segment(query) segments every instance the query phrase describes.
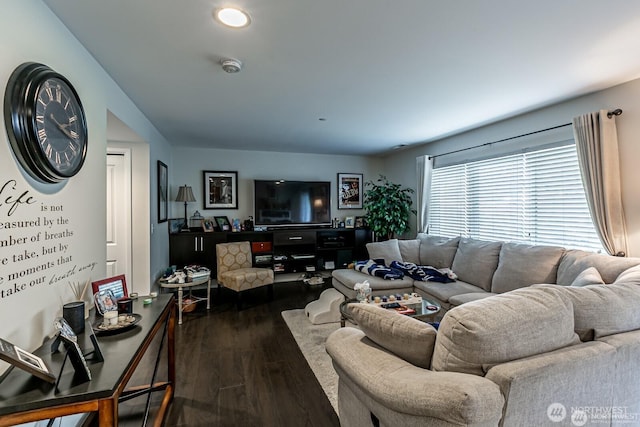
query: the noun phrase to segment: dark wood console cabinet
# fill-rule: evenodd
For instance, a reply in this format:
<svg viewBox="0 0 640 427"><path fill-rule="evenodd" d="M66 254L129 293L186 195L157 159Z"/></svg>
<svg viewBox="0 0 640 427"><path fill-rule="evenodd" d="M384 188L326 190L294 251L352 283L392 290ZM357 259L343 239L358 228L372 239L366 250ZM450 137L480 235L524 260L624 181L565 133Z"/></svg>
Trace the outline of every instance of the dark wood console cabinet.
<svg viewBox="0 0 640 427"><path fill-rule="evenodd" d="M212 278L216 277L216 259L215 244L220 243L238 241L250 241L254 249L254 265L270 265L276 273L284 273L329 270L336 268L345 268L351 261L367 259L366 243L370 242L372 235L370 230L362 228L353 229L315 228L305 229L278 229L262 232L187 232L170 234L170 264L175 265L179 268L189 264L198 264L206 266L212 271Z"/></svg>

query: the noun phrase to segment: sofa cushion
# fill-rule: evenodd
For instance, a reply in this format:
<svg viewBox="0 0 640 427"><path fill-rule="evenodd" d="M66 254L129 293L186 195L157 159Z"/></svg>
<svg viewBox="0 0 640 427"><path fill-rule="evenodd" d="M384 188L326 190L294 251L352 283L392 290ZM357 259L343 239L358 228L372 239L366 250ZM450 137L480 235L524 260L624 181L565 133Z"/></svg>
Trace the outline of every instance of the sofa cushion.
<svg viewBox="0 0 640 427"><path fill-rule="evenodd" d="M633 284L613 284L609 285L593 285L581 287L559 287L551 285L536 286L536 288L544 288L553 287L566 294L572 302L575 320L575 329L583 340L593 334L594 339L614 334L640 329L640 286Z"/></svg>
<svg viewBox="0 0 640 427"><path fill-rule="evenodd" d="M473 301L479 300L485 298L496 295L499 295L494 293L488 292L475 292L471 293L466 293L457 295L450 297L448 301L452 306L456 306Z"/></svg>
<svg viewBox="0 0 640 427"><path fill-rule="evenodd" d="M385 265L389 266L392 261L397 260L401 261L402 259L398 243L398 239L390 239L390 240L379 242L375 242L367 243L366 246L370 259L377 260L384 260Z"/></svg>
<svg viewBox="0 0 640 427"><path fill-rule="evenodd" d="M402 259L402 261L416 264L420 264L419 251L420 245L420 241L416 239L411 239L407 240L398 240L398 244L400 252Z"/></svg>
<svg viewBox="0 0 640 427"><path fill-rule="evenodd" d="M436 337L436 329L429 324L395 312L372 305L359 303L353 303L349 305L354 320L367 337L380 346L412 364L426 369L430 368L432 355Z"/></svg>
<svg viewBox="0 0 640 427"><path fill-rule="evenodd" d="M595 267L600 273L604 283L613 283L622 272L632 267L640 264L640 258L618 257L579 250L568 250L565 253L558 267L557 279L556 284L567 286L571 284L580 273L589 267Z"/></svg>
<svg viewBox="0 0 640 427"><path fill-rule="evenodd" d="M453 296L470 293L482 292L482 289L463 281L458 280L451 283L429 282L414 281L414 287L430 295L432 295L441 301L448 302Z"/></svg>
<svg viewBox="0 0 640 427"><path fill-rule="evenodd" d="M640 265L632 267L620 273L613 283L614 284L623 284L636 285L640 285Z"/></svg>
<svg viewBox="0 0 640 427"><path fill-rule="evenodd" d="M498 265L500 250L502 242L495 242L483 241L471 238L461 238L453 262L452 269L459 279L477 286L486 291L491 291L492 278Z"/></svg>
<svg viewBox="0 0 640 427"><path fill-rule="evenodd" d="M571 284L571 286L581 287L583 286L601 284L605 284L598 270L594 267L589 267L581 272L574 280Z"/></svg>
<svg viewBox="0 0 640 427"><path fill-rule="evenodd" d="M498 266L493 276L491 290L495 293L502 293L534 284L547 283L556 283L558 265L565 249L560 247L550 246L541 246L513 243L503 243L501 247Z"/></svg>
<svg viewBox="0 0 640 427"><path fill-rule="evenodd" d="M436 371L453 371L479 375L483 375L494 365L554 350L578 343L579 339L574 330L574 315L571 300L566 296L548 289L526 287L507 293L467 303L454 308L447 312L441 321L436 340L432 362L432 369Z"/></svg>
<svg viewBox="0 0 640 427"><path fill-rule="evenodd" d="M387 292L390 290L403 290L403 292L413 287L413 279L404 276L401 280L387 280L378 277L366 275L352 269L336 269L338 270L333 270L332 275L334 281L338 281L348 289L353 290L354 285L359 282L368 281L372 290L372 294L377 295Z"/></svg>
<svg viewBox="0 0 640 427"><path fill-rule="evenodd" d="M450 238L437 236L433 236L422 233L419 233L417 237L420 243L419 254L419 265L431 266L435 268L451 268L458 246L459 238Z"/></svg>

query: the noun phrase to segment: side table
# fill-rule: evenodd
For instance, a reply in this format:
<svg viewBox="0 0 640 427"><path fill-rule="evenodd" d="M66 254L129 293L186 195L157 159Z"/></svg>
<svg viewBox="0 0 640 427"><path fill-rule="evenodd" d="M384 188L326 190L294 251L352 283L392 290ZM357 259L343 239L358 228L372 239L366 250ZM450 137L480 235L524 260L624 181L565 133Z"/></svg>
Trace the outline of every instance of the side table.
<svg viewBox="0 0 640 427"><path fill-rule="evenodd" d="M200 301L206 300L207 304L207 310L210 310L210 290L211 282L210 275L186 280L185 283L170 283L161 278L158 281L159 286L166 289L178 289L178 324L182 325L182 314L185 306L183 298L183 294L184 288L188 288L189 292L189 297L191 301L188 305L194 304ZM207 283L207 294L206 298L193 296L191 291L194 286L203 285L201 284Z"/></svg>

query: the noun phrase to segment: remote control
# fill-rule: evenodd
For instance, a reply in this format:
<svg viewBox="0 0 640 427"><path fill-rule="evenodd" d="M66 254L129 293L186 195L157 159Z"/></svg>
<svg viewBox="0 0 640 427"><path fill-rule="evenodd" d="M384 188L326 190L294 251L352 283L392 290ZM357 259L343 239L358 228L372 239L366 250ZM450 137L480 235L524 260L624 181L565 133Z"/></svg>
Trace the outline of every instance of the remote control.
<svg viewBox="0 0 640 427"><path fill-rule="evenodd" d="M381 307L386 308L399 308L401 305L397 302L391 302L393 303L382 304Z"/></svg>

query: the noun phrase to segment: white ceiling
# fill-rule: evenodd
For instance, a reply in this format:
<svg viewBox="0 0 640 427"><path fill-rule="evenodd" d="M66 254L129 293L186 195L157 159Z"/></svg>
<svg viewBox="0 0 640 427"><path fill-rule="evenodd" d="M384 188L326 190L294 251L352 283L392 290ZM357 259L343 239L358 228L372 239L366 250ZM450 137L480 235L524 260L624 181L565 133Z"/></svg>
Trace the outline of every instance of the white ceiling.
<svg viewBox="0 0 640 427"><path fill-rule="evenodd" d="M260 0L44 0L169 141L175 145L286 152L341 154L378 154L398 145L426 142L640 77L640 0L540 0L532 1L496 0ZM250 13L252 25L244 29L229 29L212 19L214 8L233 3ZM239 58L245 66L239 74L226 74L218 62L225 57Z"/></svg>

